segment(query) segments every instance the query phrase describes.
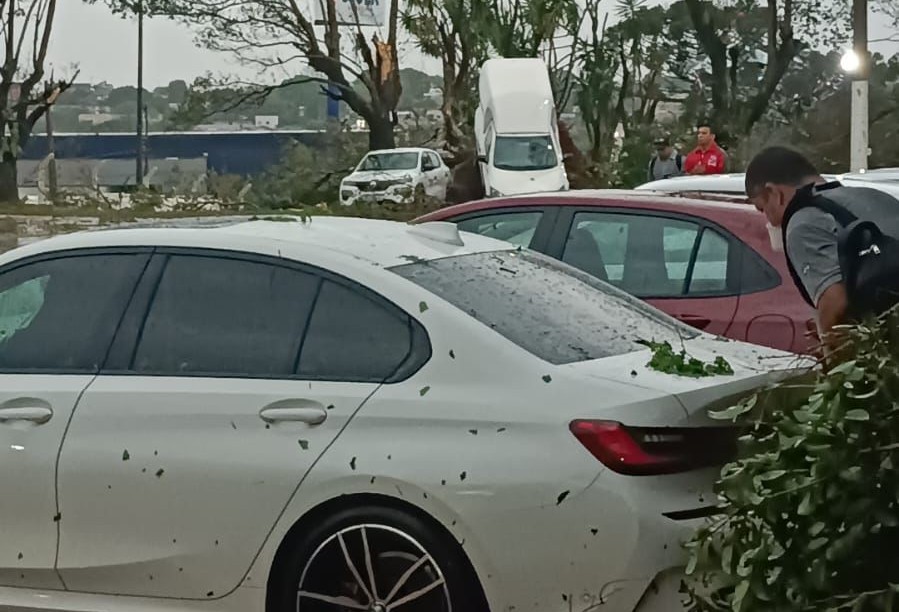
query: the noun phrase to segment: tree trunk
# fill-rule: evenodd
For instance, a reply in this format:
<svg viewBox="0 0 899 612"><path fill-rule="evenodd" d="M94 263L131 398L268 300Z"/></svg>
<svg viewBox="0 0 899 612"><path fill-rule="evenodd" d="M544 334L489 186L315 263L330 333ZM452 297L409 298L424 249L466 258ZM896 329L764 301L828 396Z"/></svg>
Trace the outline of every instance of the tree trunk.
<svg viewBox="0 0 899 612"><path fill-rule="evenodd" d="M369 129L369 151L373 150L392 149L396 147L396 142L393 124L388 117L376 116L368 119Z"/></svg>
<svg viewBox="0 0 899 612"><path fill-rule="evenodd" d="M0 161L0 203L11 204L18 204L20 201L17 182L17 161L15 157L8 153Z"/></svg>
<svg viewBox="0 0 899 612"><path fill-rule="evenodd" d="M11 217L0 217L0 253L16 248L18 244L18 231L16 221Z"/></svg>
<svg viewBox="0 0 899 612"><path fill-rule="evenodd" d="M467 151L462 161L453 168L450 182L447 193L447 204L456 204L481 199L486 196L480 172L480 168L474 151Z"/></svg>

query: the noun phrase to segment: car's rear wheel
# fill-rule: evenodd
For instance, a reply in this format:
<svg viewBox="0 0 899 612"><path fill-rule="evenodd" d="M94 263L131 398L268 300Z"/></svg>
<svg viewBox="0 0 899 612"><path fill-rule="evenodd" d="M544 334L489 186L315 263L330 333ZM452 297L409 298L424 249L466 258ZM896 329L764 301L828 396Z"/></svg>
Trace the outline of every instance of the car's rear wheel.
<svg viewBox="0 0 899 612"><path fill-rule="evenodd" d="M357 610L371 612L487 612L479 589L458 544L447 534L402 511L391 508L369 507L339 511L314 527L290 550L271 585L269 612L348 612Z"/></svg>

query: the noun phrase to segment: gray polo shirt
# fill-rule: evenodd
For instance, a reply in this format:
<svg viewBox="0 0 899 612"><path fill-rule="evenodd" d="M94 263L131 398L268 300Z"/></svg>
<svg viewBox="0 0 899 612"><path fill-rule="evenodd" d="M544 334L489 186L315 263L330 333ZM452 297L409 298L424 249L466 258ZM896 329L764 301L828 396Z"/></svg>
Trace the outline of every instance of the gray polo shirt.
<svg viewBox="0 0 899 612"><path fill-rule="evenodd" d="M679 152L673 151L667 159L661 159L655 154L651 159L647 169L647 175L648 181L660 180L682 175L683 171L684 159ZM680 159L680 168L678 165L678 159Z"/></svg>
<svg viewBox="0 0 899 612"><path fill-rule="evenodd" d="M834 284L843 281L839 263L837 234L841 227L832 216L817 208L809 207L795 212L787 227L785 251L809 295L817 305L823 293ZM899 239L899 200L884 192L866 187L851 187L841 186L822 192L827 198L847 209L858 218L876 223L883 233Z"/></svg>

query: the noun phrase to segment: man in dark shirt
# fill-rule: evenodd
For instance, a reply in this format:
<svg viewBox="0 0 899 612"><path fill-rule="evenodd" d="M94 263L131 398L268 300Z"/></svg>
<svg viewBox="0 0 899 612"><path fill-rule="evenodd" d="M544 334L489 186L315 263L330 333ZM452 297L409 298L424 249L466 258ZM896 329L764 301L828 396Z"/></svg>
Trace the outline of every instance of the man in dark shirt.
<svg viewBox="0 0 899 612"><path fill-rule="evenodd" d="M831 201L845 208L859 219L875 222L884 234L899 238L899 200L884 192L866 187L847 187L835 182L829 183L822 178L812 163L797 151L784 147L770 147L761 152L750 162L745 175L746 190L751 202L767 217L773 248L786 251L787 258L801 284L800 291L806 293L817 310L818 330L822 338L835 326L846 322L849 304L841 270L838 249L838 234L841 227L833 216L815 207L805 207L797 210L788 223L785 237L780 233L785 213L800 188L812 184Z"/></svg>
<svg viewBox="0 0 899 612"><path fill-rule="evenodd" d="M653 181L660 180L682 175L683 174L684 160L681 154L672 147L669 137L663 136L654 140L653 144L656 152L651 159L647 171L647 181Z"/></svg>

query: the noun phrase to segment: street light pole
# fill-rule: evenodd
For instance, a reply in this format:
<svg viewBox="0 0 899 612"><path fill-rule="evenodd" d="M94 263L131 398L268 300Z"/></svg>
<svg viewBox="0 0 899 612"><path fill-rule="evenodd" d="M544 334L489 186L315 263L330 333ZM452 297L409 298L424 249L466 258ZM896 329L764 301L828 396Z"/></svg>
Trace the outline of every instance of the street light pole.
<svg viewBox="0 0 899 612"><path fill-rule="evenodd" d="M870 60L868 50L868 4L867 0L853 0L852 5L853 39L853 50L858 62L858 67L853 76L851 91L851 125L850 148L850 171L855 172L868 170L869 128L869 120L868 81L870 69Z"/></svg>
<svg viewBox="0 0 899 612"><path fill-rule="evenodd" d="M144 178L144 123L143 118L144 114L143 107L143 23L144 12L143 0L137 0L136 8L138 25L138 48L137 71L137 112L136 135L137 140L136 147L136 186L138 189L142 186Z"/></svg>

